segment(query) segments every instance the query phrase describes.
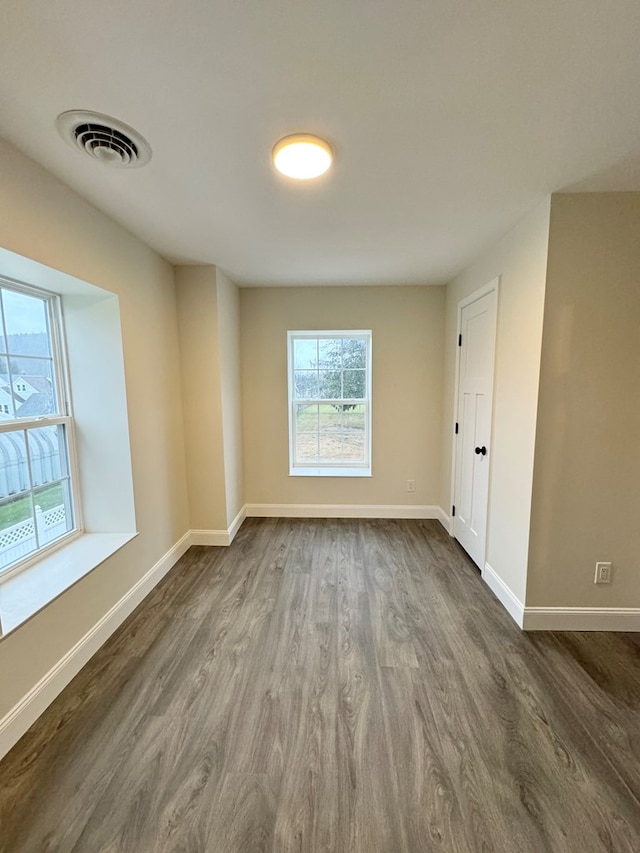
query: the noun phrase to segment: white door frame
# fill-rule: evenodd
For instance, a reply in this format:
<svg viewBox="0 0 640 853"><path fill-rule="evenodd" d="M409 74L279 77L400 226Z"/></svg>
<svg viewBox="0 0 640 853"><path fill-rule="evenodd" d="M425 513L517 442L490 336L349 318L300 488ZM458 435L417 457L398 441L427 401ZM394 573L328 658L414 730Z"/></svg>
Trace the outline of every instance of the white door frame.
<svg viewBox="0 0 640 853"><path fill-rule="evenodd" d="M451 500L449 509L450 525L450 535L455 537L455 519L452 514L452 508L456 503L456 496L455 492L457 455L455 425L458 419L458 405L459 383L461 348L457 345L461 333L463 309L494 290L496 294L496 351L497 347L499 307L499 294L500 276L497 276L485 285L476 290L459 301L457 308L456 335L455 341L456 355L454 391L454 408L451 426L452 448L451 477ZM493 380L491 390L491 448L493 448L493 421L494 413L493 404L495 381L495 352L494 354ZM487 501L489 506L491 487L491 475L493 451L489 455L489 483ZM486 532L485 535L485 551L480 568L484 571L484 564L486 560ZM489 514L487 510L487 525L488 527Z"/></svg>

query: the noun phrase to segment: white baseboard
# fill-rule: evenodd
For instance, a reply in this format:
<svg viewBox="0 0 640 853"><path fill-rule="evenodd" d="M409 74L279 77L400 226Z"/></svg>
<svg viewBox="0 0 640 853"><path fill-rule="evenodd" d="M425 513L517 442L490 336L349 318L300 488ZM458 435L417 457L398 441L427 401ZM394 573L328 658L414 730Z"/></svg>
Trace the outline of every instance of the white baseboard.
<svg viewBox="0 0 640 853"><path fill-rule="evenodd" d="M526 631L603 631L640 632L640 609L638 608L525 607L487 562L481 576L519 627Z"/></svg>
<svg viewBox="0 0 640 853"><path fill-rule="evenodd" d="M192 529L190 544L202 546L228 546L231 544L229 530L218 530Z"/></svg>
<svg viewBox="0 0 640 853"><path fill-rule="evenodd" d="M488 563L485 563L482 573L482 578L519 627L523 628L524 613L525 609L524 606L498 574L492 568Z"/></svg>
<svg viewBox="0 0 640 853"><path fill-rule="evenodd" d="M228 533L229 531L230 545L234 539L237 533L245 519L247 517L246 506L243 506L239 511L229 527Z"/></svg>
<svg viewBox="0 0 640 853"><path fill-rule="evenodd" d="M190 545L213 546L229 546L233 541L240 527L247 516L247 507L243 506L234 519L228 529L222 530L192 529Z"/></svg>
<svg viewBox="0 0 640 853"><path fill-rule="evenodd" d="M246 517L318 518L366 518L429 519L437 519L442 520L442 511L440 507L427 505L349 505L327 504L246 504Z"/></svg>
<svg viewBox="0 0 640 853"><path fill-rule="evenodd" d="M0 721L0 759L10 750L88 661L167 573L191 545L191 532L187 532L57 663L50 669Z"/></svg>
<svg viewBox="0 0 640 853"><path fill-rule="evenodd" d="M522 627L528 631L544 630L563 631L599 631L640 632L640 608L594 608L572 607L560 608L526 607L524 611L524 619Z"/></svg>
<svg viewBox="0 0 640 853"><path fill-rule="evenodd" d="M452 517L445 512L441 507L437 507L438 513L437 517L440 522L446 531L449 535L453 535L453 521Z"/></svg>

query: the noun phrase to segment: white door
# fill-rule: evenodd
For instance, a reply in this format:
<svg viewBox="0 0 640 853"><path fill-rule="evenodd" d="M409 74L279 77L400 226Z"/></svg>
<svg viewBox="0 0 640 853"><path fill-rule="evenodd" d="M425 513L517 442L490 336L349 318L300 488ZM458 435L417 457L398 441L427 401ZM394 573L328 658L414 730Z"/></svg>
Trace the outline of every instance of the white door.
<svg viewBox="0 0 640 853"><path fill-rule="evenodd" d="M472 296L461 302L459 307L458 370L458 384L455 435L455 470L453 531L456 538L479 567L484 568L485 555L489 478L494 362L497 308L497 281L482 290L480 295Z"/></svg>

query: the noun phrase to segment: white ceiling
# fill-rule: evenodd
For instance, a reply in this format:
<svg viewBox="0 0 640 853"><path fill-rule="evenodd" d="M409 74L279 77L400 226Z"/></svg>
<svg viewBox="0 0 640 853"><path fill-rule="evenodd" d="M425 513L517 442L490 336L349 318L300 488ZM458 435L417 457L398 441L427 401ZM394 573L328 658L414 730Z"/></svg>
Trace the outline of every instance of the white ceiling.
<svg viewBox="0 0 640 853"><path fill-rule="evenodd" d="M0 133L173 262L216 263L241 284L445 283L550 192L562 189L640 189L640 2L631 0L323 0L110 0L101 4L78 0L6 0L0 12ZM110 169L71 150L56 133L55 116L69 109L93 109L116 117L138 129L154 148L151 164L137 171ZM334 170L316 182L301 185L278 177L270 163L270 149L281 136L298 131L317 133L330 140L337 154Z"/></svg>

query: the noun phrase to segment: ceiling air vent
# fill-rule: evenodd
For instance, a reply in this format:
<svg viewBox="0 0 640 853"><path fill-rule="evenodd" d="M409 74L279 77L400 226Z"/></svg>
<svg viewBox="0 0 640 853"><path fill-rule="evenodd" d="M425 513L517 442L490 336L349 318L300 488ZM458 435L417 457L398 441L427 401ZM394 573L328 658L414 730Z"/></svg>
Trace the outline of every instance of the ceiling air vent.
<svg viewBox="0 0 640 853"><path fill-rule="evenodd" d="M58 130L68 144L103 164L126 168L135 168L145 165L151 158L151 149L148 143L137 131L115 118L97 113L73 110L62 113L57 120Z"/></svg>

